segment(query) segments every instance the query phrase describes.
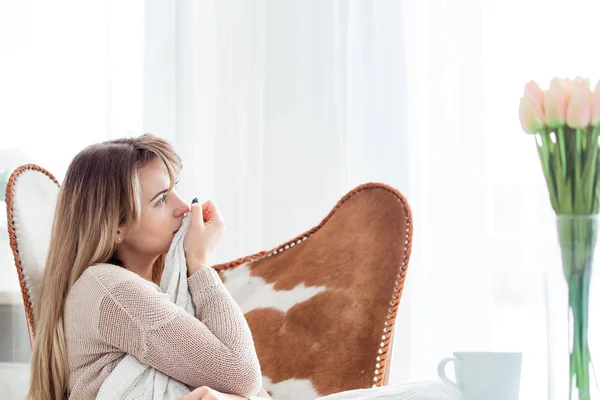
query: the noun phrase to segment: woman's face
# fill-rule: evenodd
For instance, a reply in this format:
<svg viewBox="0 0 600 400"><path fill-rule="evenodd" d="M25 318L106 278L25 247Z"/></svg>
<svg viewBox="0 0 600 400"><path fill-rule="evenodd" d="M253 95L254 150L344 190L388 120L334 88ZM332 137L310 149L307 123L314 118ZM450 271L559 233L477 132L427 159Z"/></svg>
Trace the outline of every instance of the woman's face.
<svg viewBox="0 0 600 400"><path fill-rule="evenodd" d="M190 207L179 197L174 188L171 192L167 192L170 182L166 166L160 159L154 159L138 171L142 192L142 204L140 225L137 229L127 232L120 247L126 248L127 252L137 254L143 257L155 257L168 251L174 235L180 228L185 214L190 211Z"/></svg>

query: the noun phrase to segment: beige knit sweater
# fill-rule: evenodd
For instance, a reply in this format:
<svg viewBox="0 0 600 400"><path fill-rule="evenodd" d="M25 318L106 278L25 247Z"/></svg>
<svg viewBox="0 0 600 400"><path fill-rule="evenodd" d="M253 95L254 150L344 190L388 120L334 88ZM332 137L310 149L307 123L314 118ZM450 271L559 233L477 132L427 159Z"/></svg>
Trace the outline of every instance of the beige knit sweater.
<svg viewBox="0 0 600 400"><path fill-rule="evenodd" d="M202 269L188 278L189 290L196 309L196 318L174 304L155 284L124 268L109 264L90 266L76 282L67 297L64 315L64 327L66 335L69 369L69 399L94 399L103 382L127 352L142 362L191 387L208 386L219 391L248 397L258 395L268 397L262 386L261 371L250 330L240 309L224 286L215 270L211 268Z"/></svg>

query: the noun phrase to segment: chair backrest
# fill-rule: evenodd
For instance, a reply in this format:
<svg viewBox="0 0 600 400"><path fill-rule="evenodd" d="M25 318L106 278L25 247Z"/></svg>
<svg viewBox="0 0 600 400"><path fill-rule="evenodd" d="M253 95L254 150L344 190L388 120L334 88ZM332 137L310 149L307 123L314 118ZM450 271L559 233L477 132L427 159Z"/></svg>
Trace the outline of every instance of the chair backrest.
<svg viewBox="0 0 600 400"><path fill-rule="evenodd" d="M33 307L47 255L55 207L59 189L59 184L55 177L45 169L33 164L27 164L16 169L9 179L6 190L6 198L9 238L17 270L24 304L31 343L33 343L34 335L34 318Z"/></svg>
<svg viewBox="0 0 600 400"><path fill-rule="evenodd" d="M264 386L274 397L289 400L312 399L341 391L388 385L393 332L411 251L412 235L412 216L407 200L395 189L381 183L369 183L355 188L341 199L319 225L269 251L264 251L226 263L214 266L224 283L243 311L251 330L262 369ZM53 217L59 186L52 174L37 165L24 165L11 174L7 188L8 228L20 283L32 342L34 338L34 317L32 308L47 255Z"/></svg>
<svg viewBox="0 0 600 400"><path fill-rule="evenodd" d="M307 400L343 391L387 385L394 327L411 251L412 235L412 217L408 202L398 191L384 184L369 183L356 188L343 197L318 226L270 251L261 252L229 263L214 266L220 273L224 283L243 311L251 330L262 369L264 386L276 399Z"/></svg>

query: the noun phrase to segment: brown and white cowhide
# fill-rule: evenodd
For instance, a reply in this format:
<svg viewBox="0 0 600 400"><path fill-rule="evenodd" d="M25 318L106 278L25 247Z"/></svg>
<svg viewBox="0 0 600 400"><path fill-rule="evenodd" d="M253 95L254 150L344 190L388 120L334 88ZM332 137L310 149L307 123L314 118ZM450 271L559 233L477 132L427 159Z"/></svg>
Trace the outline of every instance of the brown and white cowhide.
<svg viewBox="0 0 600 400"><path fill-rule="evenodd" d="M265 389L276 399L295 400L311 399L338 392L387 384L389 370L387 361L391 350L391 336L403 287L411 249L412 229L411 213L406 199L395 189L383 184L369 183L358 187L342 198L327 217L317 227L269 252L263 252L228 263L215 266L227 287L242 309L251 329L262 369Z"/></svg>

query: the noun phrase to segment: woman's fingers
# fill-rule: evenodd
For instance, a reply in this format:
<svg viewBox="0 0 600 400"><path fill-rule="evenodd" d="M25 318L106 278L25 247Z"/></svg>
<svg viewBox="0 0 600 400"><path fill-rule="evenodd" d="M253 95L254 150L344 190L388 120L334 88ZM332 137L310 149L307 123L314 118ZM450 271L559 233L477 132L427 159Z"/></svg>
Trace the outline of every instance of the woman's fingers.
<svg viewBox="0 0 600 400"><path fill-rule="evenodd" d="M216 205L212 200L209 200L202 204L202 206L204 221L207 222L211 221L215 219L222 219L219 211Z"/></svg>
<svg viewBox="0 0 600 400"><path fill-rule="evenodd" d="M202 210L204 221L207 222L211 219L213 213L212 210L214 207L213 203L210 199L202 204Z"/></svg>
<svg viewBox="0 0 600 400"><path fill-rule="evenodd" d="M203 386L196 389L190 393L185 396L184 396L177 400L203 400L204 396L208 393L208 388L204 386Z"/></svg>
<svg viewBox="0 0 600 400"><path fill-rule="evenodd" d="M202 225L204 221L203 222L202 213L203 215L202 206L197 202L197 198L192 201L191 207L192 219L191 223L197 223L201 225Z"/></svg>

